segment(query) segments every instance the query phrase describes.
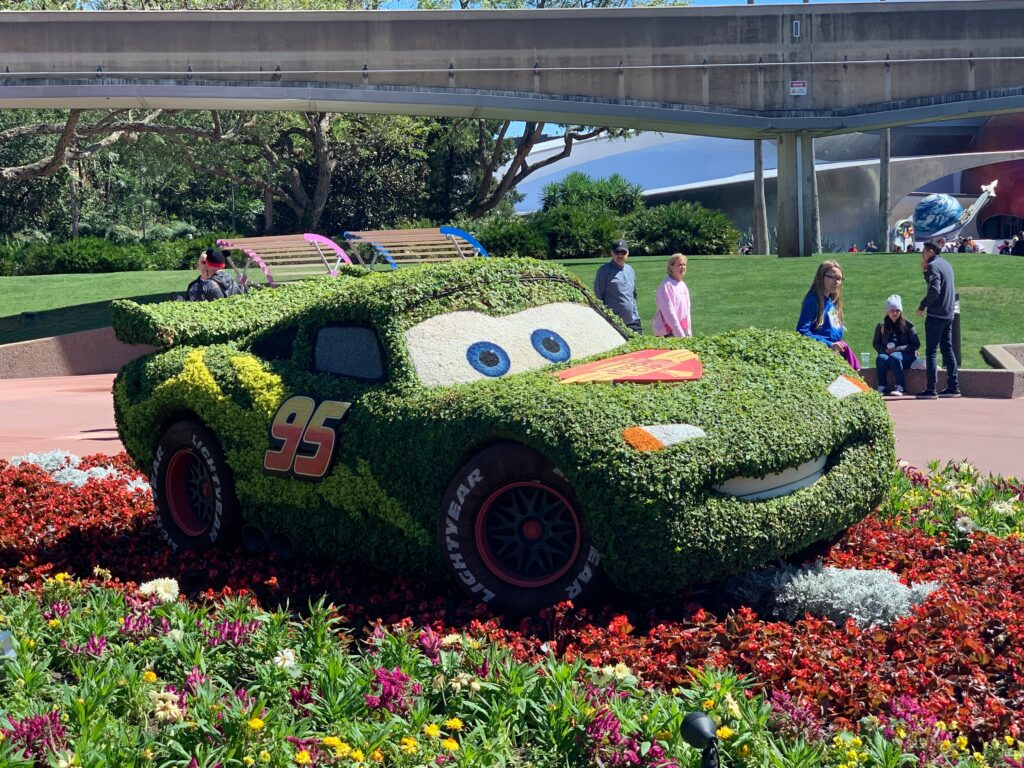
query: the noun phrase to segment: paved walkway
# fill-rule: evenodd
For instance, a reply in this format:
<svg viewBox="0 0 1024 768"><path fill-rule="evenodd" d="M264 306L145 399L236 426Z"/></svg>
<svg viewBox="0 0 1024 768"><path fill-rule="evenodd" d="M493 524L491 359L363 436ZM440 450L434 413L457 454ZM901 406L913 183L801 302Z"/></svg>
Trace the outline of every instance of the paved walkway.
<svg viewBox="0 0 1024 768"><path fill-rule="evenodd" d="M911 397L886 399L896 427L898 457L922 468L931 460L966 460L988 473L1024 477L1024 400L968 398L918 401ZM81 455L92 453L117 453L121 447L114 424L110 391L114 375L99 374L85 376L0 380L0 458L58 449Z"/></svg>

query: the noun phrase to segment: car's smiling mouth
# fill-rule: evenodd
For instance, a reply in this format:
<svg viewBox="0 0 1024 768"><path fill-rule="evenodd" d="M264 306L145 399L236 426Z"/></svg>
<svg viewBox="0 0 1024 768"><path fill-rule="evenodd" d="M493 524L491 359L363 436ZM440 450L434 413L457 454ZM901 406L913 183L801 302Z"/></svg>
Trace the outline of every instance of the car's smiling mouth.
<svg viewBox="0 0 1024 768"><path fill-rule="evenodd" d="M765 500L787 495L813 484L824 475L828 457L821 456L815 459L777 473L766 475L762 477L734 477L712 487L715 492L742 500Z"/></svg>

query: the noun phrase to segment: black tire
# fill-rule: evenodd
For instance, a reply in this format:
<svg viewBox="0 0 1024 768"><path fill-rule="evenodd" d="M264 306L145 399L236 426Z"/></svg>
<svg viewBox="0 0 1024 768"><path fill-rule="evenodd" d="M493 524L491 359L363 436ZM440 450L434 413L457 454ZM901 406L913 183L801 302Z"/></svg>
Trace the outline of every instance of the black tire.
<svg viewBox="0 0 1024 768"><path fill-rule="evenodd" d="M565 600L583 602L600 593L604 584L599 552L593 546L589 530L572 488L554 465L542 455L518 443L501 442L483 449L456 472L443 498L439 523L439 540L447 566L460 586L473 596L497 610L513 613L530 613Z"/></svg>
<svg viewBox="0 0 1024 768"><path fill-rule="evenodd" d="M204 551L213 546L233 542L240 527L240 512L231 471L225 461L223 451L215 435L206 427L196 421L179 421L170 426L161 437L154 460L151 483L158 524L164 538L173 551L187 550Z"/></svg>

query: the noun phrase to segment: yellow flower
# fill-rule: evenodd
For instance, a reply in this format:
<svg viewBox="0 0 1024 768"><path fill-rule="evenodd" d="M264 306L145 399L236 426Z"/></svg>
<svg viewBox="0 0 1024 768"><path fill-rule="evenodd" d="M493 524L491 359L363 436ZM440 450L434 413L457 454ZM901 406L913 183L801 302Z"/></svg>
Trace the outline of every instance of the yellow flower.
<svg viewBox="0 0 1024 768"><path fill-rule="evenodd" d="M435 724L431 723L423 726L423 731L425 735L431 738L438 738L440 734L440 727Z"/></svg>
<svg viewBox="0 0 1024 768"><path fill-rule="evenodd" d="M57 618L53 618L48 621L48 625L52 628L58 627L60 623Z"/></svg>
<svg viewBox="0 0 1024 768"><path fill-rule="evenodd" d="M299 765L309 765L313 762L310 754L307 750L301 750L295 754L294 758L294 762Z"/></svg>
<svg viewBox="0 0 1024 768"><path fill-rule="evenodd" d="M148 683L153 683L157 681L157 676L155 672L151 670L146 670L143 674L143 680Z"/></svg>
<svg viewBox="0 0 1024 768"><path fill-rule="evenodd" d="M72 577L66 572L60 572L53 577L53 580L59 583L62 583Z"/></svg>
<svg viewBox="0 0 1024 768"><path fill-rule="evenodd" d="M407 755L412 755L418 753L418 743L415 738L408 736L401 738L400 744L400 748L403 753Z"/></svg>
<svg viewBox="0 0 1024 768"><path fill-rule="evenodd" d="M851 747L855 749L859 749L863 743L859 737L855 736L850 739L849 743Z"/></svg>
<svg viewBox="0 0 1024 768"><path fill-rule="evenodd" d="M445 721L445 727L450 730L455 731L460 731L463 727L463 721L457 717L453 717Z"/></svg>
<svg viewBox="0 0 1024 768"><path fill-rule="evenodd" d="M339 737L331 736L327 736L322 738L322 743L326 746L332 749L336 749L341 746L342 742Z"/></svg>
<svg viewBox="0 0 1024 768"><path fill-rule="evenodd" d="M948 740L942 740L939 745L940 751L945 752L949 751L952 747L952 743Z"/></svg>
<svg viewBox="0 0 1024 768"><path fill-rule="evenodd" d="M946 730L946 726L944 722L945 721L940 720L936 722L935 726L937 730L942 731Z"/></svg>
<svg viewBox="0 0 1024 768"><path fill-rule="evenodd" d="M350 754L351 760L354 762L362 762L364 759L364 753L359 749L354 749Z"/></svg>
<svg viewBox="0 0 1024 768"><path fill-rule="evenodd" d="M381 749L377 748L371 754L370 758L372 762L382 763L384 760L384 755Z"/></svg>
<svg viewBox="0 0 1024 768"><path fill-rule="evenodd" d="M972 755L972 758L976 764L983 765L987 763L983 754L975 751Z"/></svg>
<svg viewBox="0 0 1024 768"><path fill-rule="evenodd" d="M950 731L954 731L958 730L958 725L957 721L950 721L949 725L948 727Z"/></svg>
<svg viewBox="0 0 1024 768"><path fill-rule="evenodd" d="M958 749L962 751L966 749L968 744L968 739L962 735L957 737L956 741L956 745Z"/></svg>
<svg viewBox="0 0 1024 768"><path fill-rule="evenodd" d="M749 745L743 744L739 751L740 756L745 759L749 757L751 751Z"/></svg>
<svg viewBox="0 0 1024 768"><path fill-rule="evenodd" d="M672 735L670 731L666 730L663 730L658 732L655 736L656 739L660 741L667 741L671 739Z"/></svg>
<svg viewBox="0 0 1024 768"><path fill-rule="evenodd" d="M714 708L715 704L714 699L706 699L703 703L703 709L710 710Z"/></svg>
<svg viewBox="0 0 1024 768"><path fill-rule="evenodd" d="M902 726L898 726L895 731L897 735L902 739L906 738L906 730Z"/></svg>
<svg viewBox="0 0 1024 768"><path fill-rule="evenodd" d="M441 743L442 748L448 751L453 752L458 751L459 747L458 743L455 739L451 738L445 738Z"/></svg>
<svg viewBox="0 0 1024 768"><path fill-rule="evenodd" d="M262 750L258 756L259 761L263 763L268 763L271 759L270 753L266 750Z"/></svg>
<svg viewBox="0 0 1024 768"><path fill-rule="evenodd" d="M254 731L258 731L264 728L265 723L262 719L257 717L253 717L248 720L248 726L250 730ZM308 751L307 756L308 758Z"/></svg>
<svg viewBox="0 0 1024 768"><path fill-rule="evenodd" d="M1004 738L1006 744L1011 747L1014 746L1015 742L1015 738L1009 735L1005 735Z"/></svg>
<svg viewBox="0 0 1024 768"><path fill-rule="evenodd" d="M255 759L250 756L243 756L243 763L247 766L253 766L255 763Z"/></svg>
<svg viewBox="0 0 1024 768"><path fill-rule="evenodd" d="M719 739L723 740L727 740L733 736L735 732L727 726L722 726L716 730L716 735Z"/></svg>
<svg viewBox="0 0 1024 768"><path fill-rule="evenodd" d="M154 759L155 754L152 749L147 747L142 751L141 756L145 761L150 761ZM4 734L0 733L0 737ZM0 738L1 742L2 738Z"/></svg>

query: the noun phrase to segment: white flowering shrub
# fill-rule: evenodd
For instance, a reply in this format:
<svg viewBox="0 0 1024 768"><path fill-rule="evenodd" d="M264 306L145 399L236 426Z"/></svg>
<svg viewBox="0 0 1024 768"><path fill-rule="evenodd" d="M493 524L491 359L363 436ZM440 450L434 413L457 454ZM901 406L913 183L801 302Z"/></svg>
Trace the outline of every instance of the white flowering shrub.
<svg viewBox="0 0 1024 768"><path fill-rule="evenodd" d="M101 480L111 478L124 480L129 491L149 491L149 483L139 478L130 478L112 466L91 467L84 470L79 468L81 460L78 456L64 451L55 450L43 453L30 453L11 458L11 465L35 464L51 475L54 480L77 488L82 486L92 479Z"/></svg>
<svg viewBox="0 0 1024 768"><path fill-rule="evenodd" d="M899 618L908 615L913 607L921 603L941 585L934 582L924 582L909 587L899 582L896 574L885 570L841 569L823 566L819 563L808 567L781 566L763 569L733 580L727 587L733 597L755 606L759 613L790 622L798 620L806 614L829 619L839 627L852 617L860 626L889 625Z"/></svg>

